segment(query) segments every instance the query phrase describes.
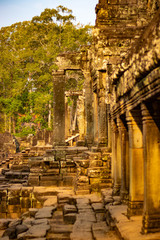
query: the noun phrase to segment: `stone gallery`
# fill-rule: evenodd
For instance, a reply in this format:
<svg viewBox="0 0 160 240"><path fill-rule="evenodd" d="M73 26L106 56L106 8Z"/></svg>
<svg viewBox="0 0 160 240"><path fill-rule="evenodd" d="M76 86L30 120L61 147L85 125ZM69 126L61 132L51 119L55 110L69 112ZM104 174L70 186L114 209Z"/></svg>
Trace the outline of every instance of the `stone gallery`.
<svg viewBox="0 0 160 240"><path fill-rule="evenodd" d="M20 145L24 150L16 154L16 145L11 135L6 133L1 135L0 150L1 157L0 194L0 239L11 239L84 240L116 240L120 239L129 240L160 240L160 104L160 0L100 0L95 8L96 14L96 22L93 32L92 45L82 48L80 52L61 53L57 59L58 70L53 72L53 84L54 88L53 101L53 132L41 131L35 136L29 136L25 141L21 141ZM69 70L82 72L85 79L83 91L71 92L65 92L65 78ZM74 126L71 130L70 108L66 98L77 95L77 114L78 133L74 134Z"/></svg>

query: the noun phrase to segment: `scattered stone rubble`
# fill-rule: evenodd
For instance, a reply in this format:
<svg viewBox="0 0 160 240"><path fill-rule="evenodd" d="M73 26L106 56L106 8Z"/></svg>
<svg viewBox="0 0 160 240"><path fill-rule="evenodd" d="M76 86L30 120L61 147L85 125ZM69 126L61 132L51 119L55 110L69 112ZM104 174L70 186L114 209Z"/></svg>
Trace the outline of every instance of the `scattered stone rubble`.
<svg viewBox="0 0 160 240"><path fill-rule="evenodd" d="M84 195L75 195L73 190L65 188L55 188L55 189L40 187L36 187L37 191L37 195L45 197L47 200L43 201L43 206L40 208L30 208L18 218L14 219L9 218L5 219L5 218L0 219L0 232L1 240L7 240L12 239L25 240L29 239L40 240L54 240L59 239L78 240L93 239L100 240L104 239L117 240L119 239L112 226L110 227L107 222L106 219L107 214L106 207L104 200L107 196L111 198L112 194L111 190L105 191L107 190L102 189L101 194L97 193ZM113 204L115 202L111 202L106 205ZM47 206L45 202L48 201ZM49 203L48 199L50 199L50 203Z"/></svg>

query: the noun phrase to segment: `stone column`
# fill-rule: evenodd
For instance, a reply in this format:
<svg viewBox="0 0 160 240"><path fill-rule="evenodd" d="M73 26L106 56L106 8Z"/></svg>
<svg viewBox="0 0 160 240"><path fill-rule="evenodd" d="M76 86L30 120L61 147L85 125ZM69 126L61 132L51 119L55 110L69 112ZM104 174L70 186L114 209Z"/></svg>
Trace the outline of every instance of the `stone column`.
<svg viewBox="0 0 160 240"><path fill-rule="evenodd" d="M112 120L112 152L112 170L113 188L113 193L114 195L118 195L120 194L121 180L121 161L120 150L120 146L119 135L118 128L114 120Z"/></svg>
<svg viewBox="0 0 160 240"><path fill-rule="evenodd" d="M106 147L108 142L107 125L108 124L107 119L107 105L105 100L106 82L106 71L99 71L98 84L98 145L104 147L102 146Z"/></svg>
<svg viewBox="0 0 160 240"><path fill-rule="evenodd" d="M92 81L91 77L90 72L84 72L85 82L84 86L85 88L85 109L86 131L86 141L88 145L92 145L92 144L94 140L94 127L93 110L93 102L92 85Z"/></svg>
<svg viewBox="0 0 160 240"><path fill-rule="evenodd" d="M77 119L79 131L80 137L79 135L79 140L84 140L85 130L85 116L84 101L84 97L83 95L79 95L78 97L77 104Z"/></svg>
<svg viewBox="0 0 160 240"><path fill-rule="evenodd" d="M65 138L68 138L70 135L70 120L71 122L70 117L70 106L68 104L68 99L69 98L65 97Z"/></svg>
<svg viewBox="0 0 160 240"><path fill-rule="evenodd" d="M111 121L110 108L110 104L107 104L107 113L108 127L108 150L111 151L112 147L112 136L111 131L112 133L111 126Z"/></svg>
<svg viewBox="0 0 160 240"><path fill-rule="evenodd" d="M106 147L108 142L107 129L107 106L105 102L105 98L104 94L101 89L101 93L99 94L98 105L98 145L101 147Z"/></svg>
<svg viewBox="0 0 160 240"><path fill-rule="evenodd" d="M97 145L98 143L98 104L97 93L94 92L93 94L94 98L94 144Z"/></svg>
<svg viewBox="0 0 160 240"><path fill-rule="evenodd" d="M117 121L117 123L119 131L120 136L121 154L121 186L120 193L122 200L126 201L127 200L128 200L129 182L129 157L128 152L129 147L128 142L128 137L127 128L121 118L118 118Z"/></svg>
<svg viewBox="0 0 160 240"><path fill-rule="evenodd" d="M143 214L142 213L143 206L144 192L144 170L143 155L143 151L142 130L142 125L140 112L139 108L137 111L137 109L132 111L127 111L126 118L128 126L129 134L129 173L130 177L129 190L129 199L128 208L127 213L128 211L128 216L137 215Z"/></svg>
<svg viewBox="0 0 160 240"><path fill-rule="evenodd" d="M53 71L53 146L64 146L65 144L65 74L63 70Z"/></svg>
<svg viewBox="0 0 160 240"><path fill-rule="evenodd" d="M158 102L154 102L151 107L151 104L141 104L142 113L143 127L143 131L144 153L144 208L143 221L142 232L145 233L155 232L160 231L160 110L159 105L160 107L160 101Z"/></svg>

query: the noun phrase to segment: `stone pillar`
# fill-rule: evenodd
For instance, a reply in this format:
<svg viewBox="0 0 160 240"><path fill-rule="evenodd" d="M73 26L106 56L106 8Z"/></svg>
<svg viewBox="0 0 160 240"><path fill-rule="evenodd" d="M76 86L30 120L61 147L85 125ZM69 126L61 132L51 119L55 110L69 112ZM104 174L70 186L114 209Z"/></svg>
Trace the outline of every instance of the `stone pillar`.
<svg viewBox="0 0 160 240"><path fill-rule="evenodd" d="M137 109L132 111L127 111L126 118L128 126L129 136L129 173L130 177L129 190L129 199L128 208L127 213L128 211L128 216L138 215L142 214L144 195L144 170L143 155L143 151L142 130L142 124L140 111L141 110Z"/></svg>
<svg viewBox="0 0 160 240"><path fill-rule="evenodd" d="M106 71L99 71L98 86L98 145L104 147L102 146L106 147L108 142L107 125L108 124L107 119L107 105L105 101L106 82Z"/></svg>
<svg viewBox="0 0 160 240"><path fill-rule="evenodd" d="M142 113L143 127L143 131L144 153L144 208L143 221L142 232L145 233L155 232L160 231L160 110L159 105L160 107L160 101L158 102L154 102L151 107L151 104L141 104Z"/></svg>
<svg viewBox="0 0 160 240"><path fill-rule="evenodd" d="M120 146L119 135L118 128L114 120L112 120L112 152L112 170L113 188L113 193L114 195L118 195L120 194L121 180L121 163Z"/></svg>
<svg viewBox="0 0 160 240"><path fill-rule="evenodd" d="M54 71L53 74L53 146L64 146L65 144L65 74L63 70L58 70L60 71Z"/></svg>
<svg viewBox="0 0 160 240"><path fill-rule="evenodd" d="M101 147L106 147L108 142L107 129L107 106L105 102L105 97L102 92L101 93L98 100L98 145Z"/></svg>
<svg viewBox="0 0 160 240"><path fill-rule="evenodd" d="M91 77L90 72L84 72L85 82L84 86L85 88L85 109L86 131L86 141L88 145L92 145L92 144L94 140L94 127L93 110L93 100L92 95L93 97L92 90L92 81Z"/></svg>
<svg viewBox="0 0 160 240"><path fill-rule="evenodd" d="M108 127L108 150L111 151L112 147L112 136L111 131L112 133L111 126L111 121L110 108L110 104L107 104L107 113Z"/></svg>
<svg viewBox="0 0 160 240"><path fill-rule="evenodd" d="M77 105L77 119L79 132L80 136L79 135L79 140L84 140L85 130L85 117L84 102L84 96L80 95L78 96Z"/></svg>
<svg viewBox="0 0 160 240"><path fill-rule="evenodd" d="M94 98L94 142L96 146L98 143L98 104L97 93L94 92L93 94Z"/></svg>
<svg viewBox="0 0 160 240"><path fill-rule="evenodd" d="M125 124L124 123L121 118L118 118L117 121L120 137L121 153L121 186L120 193L122 200L126 201L127 200L128 200L129 182L129 152L128 137L127 128Z"/></svg>
<svg viewBox="0 0 160 240"><path fill-rule="evenodd" d="M70 106L68 104L68 99L69 98L65 97L65 138L68 138L70 135L70 120L71 122L70 117Z"/></svg>

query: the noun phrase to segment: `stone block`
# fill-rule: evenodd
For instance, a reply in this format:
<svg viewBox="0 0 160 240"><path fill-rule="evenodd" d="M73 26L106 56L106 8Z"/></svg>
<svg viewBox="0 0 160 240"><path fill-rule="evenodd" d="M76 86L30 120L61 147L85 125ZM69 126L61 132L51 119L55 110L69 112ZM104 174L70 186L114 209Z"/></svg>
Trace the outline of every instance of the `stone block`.
<svg viewBox="0 0 160 240"><path fill-rule="evenodd" d="M59 193L57 196L57 200L58 204L65 204L66 203L71 204L75 204L76 202L76 201L71 194L69 194Z"/></svg>
<svg viewBox="0 0 160 240"><path fill-rule="evenodd" d="M110 178L110 170L104 167L95 167L93 168L88 168L88 176L91 178Z"/></svg>
<svg viewBox="0 0 160 240"><path fill-rule="evenodd" d="M74 176L64 176L63 179L63 186L73 186L73 185L75 178Z"/></svg>
<svg viewBox="0 0 160 240"><path fill-rule="evenodd" d="M59 234L64 233L71 233L73 228L73 225L69 224L52 224L51 228L51 232L57 233L61 233Z"/></svg>
<svg viewBox="0 0 160 240"><path fill-rule="evenodd" d="M93 202L92 207L96 214L97 213L103 213L105 209L104 206L104 204L102 203L94 203Z"/></svg>
<svg viewBox="0 0 160 240"><path fill-rule="evenodd" d="M39 186L39 175L30 175L32 174L29 175L28 184L30 186Z"/></svg>
<svg viewBox="0 0 160 240"><path fill-rule="evenodd" d="M22 187L21 192L21 196L24 197L31 197L33 191L33 187Z"/></svg>
<svg viewBox="0 0 160 240"><path fill-rule="evenodd" d="M36 208L29 208L29 212L30 218L35 217L35 215L38 211L38 209Z"/></svg>
<svg viewBox="0 0 160 240"><path fill-rule="evenodd" d="M35 219L39 219L50 218L52 217L53 210L54 212L57 208L56 204L55 206L45 207L42 208L38 210L38 211L35 215Z"/></svg>
<svg viewBox="0 0 160 240"><path fill-rule="evenodd" d="M77 209L75 205L73 205L65 204L63 208L63 215L65 215L71 213L77 213Z"/></svg>
<svg viewBox="0 0 160 240"><path fill-rule="evenodd" d="M6 229L11 221L10 219L0 219L0 230L2 230Z"/></svg>
<svg viewBox="0 0 160 240"><path fill-rule="evenodd" d="M77 213L67 213L69 214L65 214L64 217L64 222L68 224L74 224L76 220Z"/></svg>
<svg viewBox="0 0 160 240"><path fill-rule="evenodd" d="M77 180L77 184L80 185L82 183L88 184L89 182L89 178L86 176L79 176Z"/></svg>
<svg viewBox="0 0 160 240"><path fill-rule="evenodd" d="M89 166L91 168L98 167L102 167L103 165L103 164L102 160L91 160Z"/></svg>
<svg viewBox="0 0 160 240"><path fill-rule="evenodd" d="M11 205L20 205L20 197L8 197L8 204Z"/></svg>
<svg viewBox="0 0 160 240"><path fill-rule="evenodd" d="M48 225L41 224L37 225L31 226L27 232L19 234L17 238L18 239L22 239L20 238L25 239L38 238L42 238L46 236L47 232L50 228L50 226Z"/></svg>
<svg viewBox="0 0 160 240"><path fill-rule="evenodd" d="M8 205L8 213L20 213L21 212L21 208L20 205Z"/></svg>
<svg viewBox="0 0 160 240"><path fill-rule="evenodd" d="M0 213L6 213L7 211L7 202L5 201L1 201L0 206Z"/></svg>
<svg viewBox="0 0 160 240"><path fill-rule="evenodd" d="M26 208L27 209L31 208L32 204L32 199L27 197L22 197L24 198L20 198L20 202L21 208Z"/></svg>

